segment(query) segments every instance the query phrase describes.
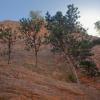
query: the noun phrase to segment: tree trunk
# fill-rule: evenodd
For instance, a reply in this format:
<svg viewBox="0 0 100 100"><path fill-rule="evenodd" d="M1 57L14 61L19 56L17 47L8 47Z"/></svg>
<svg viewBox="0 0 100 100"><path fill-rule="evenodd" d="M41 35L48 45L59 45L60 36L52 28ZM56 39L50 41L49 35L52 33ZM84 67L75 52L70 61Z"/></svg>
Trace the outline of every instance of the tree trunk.
<svg viewBox="0 0 100 100"><path fill-rule="evenodd" d="M9 37L8 44L8 64L10 64L11 56L11 42Z"/></svg>
<svg viewBox="0 0 100 100"><path fill-rule="evenodd" d="M76 71L74 62L73 61L71 58L70 54L67 52L66 54L66 50L65 50L63 45L62 44L64 43L61 43L61 45L63 52L65 56L66 62L67 60L70 65L69 67L72 72L73 75L75 75L77 83L79 84L80 82ZM68 48L67 46L66 48ZM68 57L67 58L67 56L68 56Z"/></svg>
<svg viewBox="0 0 100 100"><path fill-rule="evenodd" d="M68 62L70 66L69 67L73 75L75 75L77 83L80 84L80 82L77 74L73 60L72 60L70 55L65 53L64 51L65 58L67 62L68 60Z"/></svg>
<svg viewBox="0 0 100 100"><path fill-rule="evenodd" d="M38 56L37 58L38 54L37 56L37 51L35 51L35 65L37 68L38 64Z"/></svg>
<svg viewBox="0 0 100 100"><path fill-rule="evenodd" d="M71 65L72 66L70 66L72 70L74 75L75 75L77 83L80 84L80 82L76 71L74 62L70 55L68 55L68 60Z"/></svg>

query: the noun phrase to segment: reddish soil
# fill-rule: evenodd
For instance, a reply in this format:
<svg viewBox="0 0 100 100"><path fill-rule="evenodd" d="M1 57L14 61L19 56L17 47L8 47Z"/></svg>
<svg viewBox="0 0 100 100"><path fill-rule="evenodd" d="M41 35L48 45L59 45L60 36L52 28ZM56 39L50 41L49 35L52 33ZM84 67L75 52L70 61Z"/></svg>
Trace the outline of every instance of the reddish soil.
<svg viewBox="0 0 100 100"><path fill-rule="evenodd" d="M23 48L25 48L25 46L23 42L24 41L18 40L15 44L12 55L11 63L9 66L7 63L7 56L1 55L0 58L0 100L100 100L100 79L98 78L94 80L92 78L92 80L86 77L85 76L80 78L82 84L73 83L69 80L68 75L71 73L67 63L65 63L61 57L60 59L58 54L57 56L53 55L50 51L50 46L42 47L41 50L38 55L38 65L39 66L35 67L35 59L34 55L31 51L27 51ZM98 66L99 69L100 67L100 46L96 46L92 49L95 54L93 57ZM0 43L0 53L5 52L3 51L5 47L5 46ZM15 23L14 25L12 24L17 22L9 21L4 21L7 23L9 22L12 27L15 25L15 27L16 27Z"/></svg>

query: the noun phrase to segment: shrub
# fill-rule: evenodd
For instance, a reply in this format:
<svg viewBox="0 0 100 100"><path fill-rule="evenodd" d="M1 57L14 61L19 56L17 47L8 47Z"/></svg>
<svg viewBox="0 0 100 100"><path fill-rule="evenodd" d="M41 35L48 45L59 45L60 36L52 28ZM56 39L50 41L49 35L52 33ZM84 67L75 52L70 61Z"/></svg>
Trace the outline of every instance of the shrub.
<svg viewBox="0 0 100 100"><path fill-rule="evenodd" d="M97 74L99 73L95 63L93 61L87 60L83 60L85 61L81 61L80 64L81 66L82 64L82 68L86 70L87 75L91 76L92 77L99 75Z"/></svg>
<svg viewBox="0 0 100 100"><path fill-rule="evenodd" d="M75 75L71 74L70 74L69 73L68 78L71 82L75 82L76 84L77 80L76 78Z"/></svg>

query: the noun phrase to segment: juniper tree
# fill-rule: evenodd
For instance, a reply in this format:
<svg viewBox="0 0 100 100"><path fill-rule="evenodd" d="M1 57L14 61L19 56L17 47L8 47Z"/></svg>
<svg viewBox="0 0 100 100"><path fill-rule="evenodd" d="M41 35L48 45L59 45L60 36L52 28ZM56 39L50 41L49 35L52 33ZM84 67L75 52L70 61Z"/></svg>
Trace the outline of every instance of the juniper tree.
<svg viewBox="0 0 100 100"><path fill-rule="evenodd" d="M72 33L76 32L76 26L78 26L78 24L79 24L77 20L78 20L79 16L78 14L79 14L78 8L74 7L73 3L72 5L68 5L68 10L65 16L64 14L63 16L62 12L58 11L54 16L51 16L47 11L46 18L47 24L47 28L49 32L48 41L52 46L53 47L53 51L60 52L61 54L61 51L64 55L65 59L69 62L71 66L70 67L72 71L75 75L78 83L78 80L79 82L78 77L75 70L73 66L74 65L74 61L72 64L71 60L72 62L72 58L71 57L68 49L72 46L71 45L72 40L71 42Z"/></svg>
<svg viewBox="0 0 100 100"><path fill-rule="evenodd" d="M80 42L79 45L78 51L79 51L78 57L79 61L80 64L83 69L84 71L85 69L85 71L88 76L94 77L99 75L99 71L96 65L96 64L91 57L91 56L95 55L92 53L92 50L93 46L94 46L92 42L88 40L84 40Z"/></svg>
<svg viewBox="0 0 100 100"><path fill-rule="evenodd" d="M16 33L13 29L12 31L12 28L8 26L4 27L6 26L1 26L0 29L0 39L2 39L7 46L8 51L7 49L8 59L8 64L10 64L11 56L12 50L16 37Z"/></svg>
<svg viewBox="0 0 100 100"><path fill-rule="evenodd" d="M82 47L82 43L83 45L88 36L85 29L82 26L78 20L79 16L79 12L77 7L74 7L73 3L72 5L68 5L68 9L65 16L64 14L63 16L62 12L58 11L54 16L51 16L47 11L46 15L45 19L46 17L47 24L46 26L49 32L49 34L47 38L49 44L50 43L52 45L52 49L54 49L51 51L59 52L64 54L64 58L68 61L69 65L71 65L70 67L75 76L76 76L77 82L79 82L79 81L75 68L75 66L80 65L79 57L84 58L83 60L82 58L82 61L87 59L91 53L90 54L91 48L89 44L85 49L83 48ZM80 46L82 50L80 52ZM87 52L87 56L86 54Z"/></svg>
<svg viewBox="0 0 100 100"><path fill-rule="evenodd" d="M93 40L92 41L92 46L100 45L100 38L98 38Z"/></svg>
<svg viewBox="0 0 100 100"><path fill-rule="evenodd" d="M43 34L40 33L41 28L43 27L43 22L44 24L43 18L42 20L39 16L39 19L36 15L34 18L34 16L30 18L22 18L20 21L20 30L22 34L24 37L25 43L29 50L32 50L35 55L35 63L37 67L38 60L37 55L38 57L38 53L42 43Z"/></svg>

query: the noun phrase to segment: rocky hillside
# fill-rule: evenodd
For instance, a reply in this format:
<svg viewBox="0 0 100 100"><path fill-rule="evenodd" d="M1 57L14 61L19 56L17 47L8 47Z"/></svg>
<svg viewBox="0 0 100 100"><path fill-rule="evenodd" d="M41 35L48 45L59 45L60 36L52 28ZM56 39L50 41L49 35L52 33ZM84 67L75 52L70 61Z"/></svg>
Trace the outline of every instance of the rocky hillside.
<svg viewBox="0 0 100 100"><path fill-rule="evenodd" d="M12 28L14 30L15 30L18 35L20 35L19 29L20 25L18 21L6 20L5 21L1 21L0 24L1 25L8 26ZM41 33L46 33L46 30L43 26L40 32Z"/></svg>
<svg viewBox="0 0 100 100"><path fill-rule="evenodd" d="M34 66L35 62L34 63L35 59L33 53L30 51L26 51L24 48L25 46L23 42L23 41L18 40L20 41L16 41L15 46L14 46L10 65L7 64L7 56L0 55L0 100L100 100L100 80L98 79L91 81L88 78L88 82L84 77L82 78L80 78L80 80L82 84L72 83L69 78L68 75L70 74L70 70L68 68L68 64L64 63L63 59L59 58L59 55L55 56L50 52L50 47L42 47L40 53L39 51L38 60L38 66L36 67ZM94 55L93 58L97 64L98 68L100 68L100 46L98 45L93 48ZM3 21L5 22L0 22L0 24L9 25L11 25L16 31L19 26L18 22L14 21ZM0 48L4 47L1 42L0 47ZM46 30L42 29L43 32ZM1 54L1 50L0 52Z"/></svg>
<svg viewBox="0 0 100 100"><path fill-rule="evenodd" d="M0 100L100 100L99 96L99 92L95 89L91 87L88 87L88 88L85 86L76 84L68 83L63 82L55 80L39 74L35 72L30 71L25 68L17 66L18 67L8 66L0 65Z"/></svg>

